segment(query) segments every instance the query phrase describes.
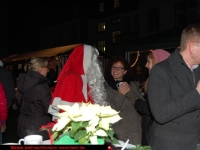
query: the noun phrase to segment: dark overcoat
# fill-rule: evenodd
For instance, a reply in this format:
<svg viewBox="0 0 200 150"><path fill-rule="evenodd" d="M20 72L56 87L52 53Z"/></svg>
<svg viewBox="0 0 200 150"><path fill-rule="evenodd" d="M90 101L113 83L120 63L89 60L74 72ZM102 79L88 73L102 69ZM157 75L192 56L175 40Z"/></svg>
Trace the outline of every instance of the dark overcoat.
<svg viewBox="0 0 200 150"><path fill-rule="evenodd" d="M151 111L155 120L154 121L151 129L151 145L153 150L196 150L198 142L200 144L200 95L196 89L197 82L200 80L200 65L192 71L187 65L180 54L179 50L175 50L170 57L162 62L155 65L150 72L150 75L148 85L148 97Z"/></svg>
<svg viewBox="0 0 200 150"><path fill-rule="evenodd" d="M17 130L19 138L23 138L27 135L34 134L42 135L43 136L43 140L49 139L49 134L45 131L39 131L39 129L42 125L46 125L47 123L51 122L51 118L48 113L48 109L50 104L51 98L51 96L49 88L47 82L48 84L48 79L38 73L34 71L28 71L28 73L26 74L22 74L19 79L18 86L20 92L23 93L23 101L20 115L18 119L18 125Z"/></svg>

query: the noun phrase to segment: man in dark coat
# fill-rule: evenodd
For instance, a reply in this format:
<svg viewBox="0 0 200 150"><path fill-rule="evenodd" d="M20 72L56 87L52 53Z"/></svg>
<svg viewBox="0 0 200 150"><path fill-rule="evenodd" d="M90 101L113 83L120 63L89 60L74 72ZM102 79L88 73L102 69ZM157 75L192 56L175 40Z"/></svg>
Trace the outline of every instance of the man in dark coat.
<svg viewBox="0 0 200 150"><path fill-rule="evenodd" d="M2 82L4 89L6 93L6 95L8 107L10 107L12 103L12 100L15 96L15 89L14 80L11 74L7 69L3 67L3 64L1 60L0 61L0 81Z"/></svg>
<svg viewBox="0 0 200 150"><path fill-rule="evenodd" d="M192 24L187 27L182 31L180 49L176 49L169 58L157 64L151 69L148 84L148 90L147 90L150 107L154 119L151 130L151 139L150 144L153 150L197 150L197 144L200 143L200 65L200 23Z"/></svg>

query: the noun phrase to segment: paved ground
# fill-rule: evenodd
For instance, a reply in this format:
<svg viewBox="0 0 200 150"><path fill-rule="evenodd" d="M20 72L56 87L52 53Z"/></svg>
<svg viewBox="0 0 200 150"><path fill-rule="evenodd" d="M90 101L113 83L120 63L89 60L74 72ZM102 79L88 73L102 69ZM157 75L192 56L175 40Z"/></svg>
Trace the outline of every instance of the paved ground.
<svg viewBox="0 0 200 150"><path fill-rule="evenodd" d="M15 108L17 109L13 109L13 107L12 105L9 109L8 113L7 126L6 130L3 134L3 141L1 142L6 143L18 143L19 137L18 139L17 132L17 123L18 117L20 113L20 109L19 111L18 107ZM16 105L14 106L19 106L17 105Z"/></svg>

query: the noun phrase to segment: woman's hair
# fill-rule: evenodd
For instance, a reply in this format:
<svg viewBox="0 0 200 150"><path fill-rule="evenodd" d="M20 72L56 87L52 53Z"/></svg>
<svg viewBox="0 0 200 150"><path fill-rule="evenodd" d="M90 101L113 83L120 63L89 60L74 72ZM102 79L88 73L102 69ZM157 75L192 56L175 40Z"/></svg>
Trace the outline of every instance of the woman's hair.
<svg viewBox="0 0 200 150"><path fill-rule="evenodd" d="M46 58L40 57L36 57L32 58L28 64L28 69L32 71L38 71L39 66L40 67L45 68L43 67L48 67L48 60Z"/></svg>
<svg viewBox="0 0 200 150"><path fill-rule="evenodd" d="M113 65L114 64L118 62L121 62L124 67L124 70L127 70L127 73L125 75L133 76L132 75L130 66L128 62L124 57L120 56L114 56L111 58L110 59L107 65L105 72L105 77L107 78L112 77L111 73L111 69Z"/></svg>
<svg viewBox="0 0 200 150"><path fill-rule="evenodd" d="M94 99L95 103L102 105L106 105L109 103L106 100L106 92L104 87L104 83L105 81L103 76L102 69L100 63L98 59L98 52L95 48L92 52L93 52L92 57L93 55L91 63L88 69L86 74L88 78L88 84L90 88L89 95Z"/></svg>
<svg viewBox="0 0 200 150"><path fill-rule="evenodd" d="M151 51L150 50L146 56L146 58L150 58L152 61L152 62L153 67L156 63L156 61L153 55L153 52Z"/></svg>

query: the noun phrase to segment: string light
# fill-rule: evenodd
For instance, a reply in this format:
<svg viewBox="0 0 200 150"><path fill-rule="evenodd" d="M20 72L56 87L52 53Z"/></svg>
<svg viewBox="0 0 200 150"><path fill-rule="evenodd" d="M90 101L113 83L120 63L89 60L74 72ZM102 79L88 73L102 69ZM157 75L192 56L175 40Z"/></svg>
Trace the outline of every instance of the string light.
<svg viewBox="0 0 200 150"><path fill-rule="evenodd" d="M137 55L135 62L130 66L132 67L136 64L138 60L140 55L139 51L138 50Z"/></svg>

